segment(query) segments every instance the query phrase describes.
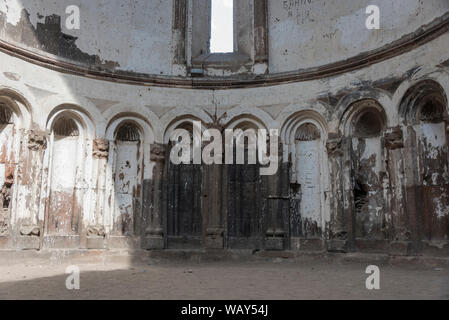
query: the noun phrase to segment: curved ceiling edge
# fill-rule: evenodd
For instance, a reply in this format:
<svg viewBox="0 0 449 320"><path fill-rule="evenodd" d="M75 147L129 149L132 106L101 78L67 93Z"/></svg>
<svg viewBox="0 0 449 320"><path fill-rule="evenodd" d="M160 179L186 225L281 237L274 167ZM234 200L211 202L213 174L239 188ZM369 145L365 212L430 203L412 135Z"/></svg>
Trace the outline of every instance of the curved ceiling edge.
<svg viewBox="0 0 449 320"><path fill-rule="evenodd" d="M320 79L353 71L393 58L425 44L435 39L449 31L449 13L420 28L416 31L378 49L360 54L351 58L322 66L283 73L259 76L251 78L195 78L167 77L121 72L113 72L91 68L55 59L30 51L0 40L0 51L37 65L60 72L64 73L92 78L99 80L136 85L183 88L192 89L226 89L259 87Z"/></svg>

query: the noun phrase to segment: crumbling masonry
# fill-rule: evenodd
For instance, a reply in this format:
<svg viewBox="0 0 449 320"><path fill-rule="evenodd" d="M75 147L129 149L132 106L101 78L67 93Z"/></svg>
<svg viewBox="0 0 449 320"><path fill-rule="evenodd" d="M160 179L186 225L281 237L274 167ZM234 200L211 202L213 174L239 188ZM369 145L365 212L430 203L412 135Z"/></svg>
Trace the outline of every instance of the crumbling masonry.
<svg viewBox="0 0 449 320"><path fill-rule="evenodd" d="M386 9L392 27L380 33L368 31L355 13L365 8L369 1L310 1L240 0L235 5L236 51L229 54L210 54L208 46L210 35L210 0L143 1L136 8L121 1L95 9L95 1L63 1L47 6L34 1L2 0L0 6L0 249L136 249L153 250L176 249L234 249L389 253L395 255L449 255L449 4L446 0L408 1L409 5ZM192 121L201 121L203 128L234 129L279 129L279 170L275 176L260 176L258 165L175 165L169 161L171 147L170 134L180 127L193 134ZM79 2L86 27L78 31L64 30L64 5ZM127 13L115 17L118 6ZM100 35L88 31L98 26Z"/></svg>

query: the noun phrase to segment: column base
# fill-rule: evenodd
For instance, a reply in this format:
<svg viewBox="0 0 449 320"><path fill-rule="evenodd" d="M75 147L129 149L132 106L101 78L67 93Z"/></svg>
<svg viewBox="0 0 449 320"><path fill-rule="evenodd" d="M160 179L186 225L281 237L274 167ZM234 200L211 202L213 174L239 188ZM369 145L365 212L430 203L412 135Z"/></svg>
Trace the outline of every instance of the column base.
<svg viewBox="0 0 449 320"><path fill-rule="evenodd" d="M36 236L21 236L17 237L17 248L23 250L39 250L40 248L40 238Z"/></svg>
<svg viewBox="0 0 449 320"><path fill-rule="evenodd" d="M148 236L142 239L142 248L146 250L163 250L165 247L165 242L163 237L161 236Z"/></svg>
<svg viewBox="0 0 449 320"><path fill-rule="evenodd" d="M87 249L106 249L106 242L104 237L87 237L86 240L86 245Z"/></svg>
<svg viewBox="0 0 449 320"><path fill-rule="evenodd" d="M224 247L224 239L223 235L224 231L222 228L210 228L206 230L205 247L208 249L223 249Z"/></svg>
<svg viewBox="0 0 449 320"><path fill-rule="evenodd" d="M266 250L275 251L281 251L285 249L285 238L283 237L268 237L266 238L265 239L265 248Z"/></svg>
<svg viewBox="0 0 449 320"><path fill-rule="evenodd" d="M345 253L350 252L348 240L330 240L328 241L327 242L327 251L332 252Z"/></svg>

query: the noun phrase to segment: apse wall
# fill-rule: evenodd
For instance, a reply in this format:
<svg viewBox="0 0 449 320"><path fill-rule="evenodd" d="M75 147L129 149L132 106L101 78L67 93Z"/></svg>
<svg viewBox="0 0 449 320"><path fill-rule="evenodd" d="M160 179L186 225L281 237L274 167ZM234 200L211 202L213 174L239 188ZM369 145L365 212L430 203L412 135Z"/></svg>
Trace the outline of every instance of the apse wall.
<svg viewBox="0 0 449 320"><path fill-rule="evenodd" d="M116 28L105 32L106 36L90 35L82 27L79 34L64 29L62 21L50 14L63 15L63 4L44 6L44 1L0 2L4 27L0 29L0 103L1 137L0 182L2 186L0 220L0 248L38 249L47 248L132 248L155 249L171 248L170 241L177 241L176 219L167 215L195 213L194 224L204 223L203 234L196 227L191 230L192 241L209 248L235 248L243 243L251 249L290 250L311 250L389 252L395 254L449 254L448 155L449 27L447 1L436 1L389 9L397 12L397 19L388 11L391 29L376 31L350 46L342 40L353 36L354 28L345 18L357 20L363 6L341 1L326 25L314 28L319 34L337 24L345 31L319 42L316 34L295 49L295 41L284 40L302 37L293 3L314 8L304 20L305 31L317 23L312 13L319 10L323 16L334 2L292 1L292 17L285 10L283 1L269 1L268 64L270 72L290 72L278 74L233 74L229 77L172 77L174 68L173 35L173 3L168 1L116 2L111 10L109 0L98 6L85 1L81 4L103 18L89 27L101 31L108 23ZM168 169L169 133L193 120L199 121L207 128L265 128L278 130L281 161L277 175L256 183L234 167L229 170L230 184L220 167ZM244 201L251 222L264 213L263 228L248 228L260 238L248 240L229 226L242 226L242 220L232 201ZM198 205L175 206L171 191L201 172L200 182L180 191L181 196L193 194L201 198L204 215L199 214ZM65 56L49 55L42 43L53 43ZM18 2L26 3L23 18L30 18L30 24L18 22ZM144 22L146 16L161 19L160 24ZM352 58L366 49L375 49L373 53ZM241 190L242 180L253 199ZM227 194L229 205L218 195ZM139 22L132 22L133 11ZM288 23L275 16L291 19ZM308 183L311 190L301 190ZM250 206L253 201L264 206Z"/></svg>
<svg viewBox="0 0 449 320"><path fill-rule="evenodd" d="M179 47L189 50L188 45L181 44L193 33L193 37L207 37L209 31L206 24L197 30L189 19L201 20L201 16L189 18L192 12L190 1L179 1L185 6L181 13L188 16L181 19L171 0L134 1L114 1L64 0L60 1L4 0L0 4L0 36L2 40L28 50L46 55L50 54L71 62L111 71L119 71L160 76L186 76L187 72L176 60L176 53ZM416 32L423 26L430 24L449 11L449 3L444 0L404 0L400 2L385 0L375 1L380 9L381 30L369 30L365 27L367 6L372 3L367 0L360 1L292 0L267 0L266 20L268 39L268 73L273 74L317 67L344 60L381 48ZM76 5L80 8L81 26L80 30L67 30L65 21L68 16L65 11L69 5ZM179 29L186 34L181 37L173 28L181 23L185 23L185 29ZM197 0L198 6L206 8L208 0ZM245 0L250 8L254 7L254 0ZM258 11L247 18L252 19L262 14Z"/></svg>

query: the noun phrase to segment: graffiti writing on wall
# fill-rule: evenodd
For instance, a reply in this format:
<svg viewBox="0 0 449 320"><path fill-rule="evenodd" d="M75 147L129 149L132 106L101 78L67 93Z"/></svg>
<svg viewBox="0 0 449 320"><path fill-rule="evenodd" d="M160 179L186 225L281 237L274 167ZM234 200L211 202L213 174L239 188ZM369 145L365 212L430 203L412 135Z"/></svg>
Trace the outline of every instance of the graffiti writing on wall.
<svg viewBox="0 0 449 320"><path fill-rule="evenodd" d="M288 17L295 19L297 24L303 24L306 22L314 20L311 13L311 5L316 0L284 0L282 3L283 9L288 12Z"/></svg>

